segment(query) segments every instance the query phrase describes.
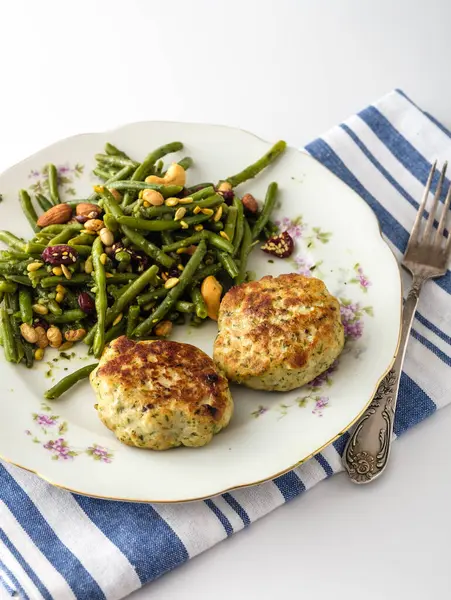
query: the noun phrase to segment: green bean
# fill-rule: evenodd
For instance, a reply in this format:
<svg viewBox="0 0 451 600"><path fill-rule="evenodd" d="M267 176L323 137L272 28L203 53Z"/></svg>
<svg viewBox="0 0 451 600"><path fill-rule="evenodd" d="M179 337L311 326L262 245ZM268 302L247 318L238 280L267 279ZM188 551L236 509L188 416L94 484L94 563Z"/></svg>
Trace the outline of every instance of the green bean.
<svg viewBox="0 0 451 600"><path fill-rule="evenodd" d="M86 313L80 309L71 309L64 312L60 315L47 314L42 317L46 321L51 324L66 324L71 323L82 320L87 317Z"/></svg>
<svg viewBox="0 0 451 600"><path fill-rule="evenodd" d="M189 194L185 197L191 197L194 203L207 198L213 196L217 195L215 189L213 185L209 185L209 186L196 191L191 194ZM220 196L222 202L222 196Z"/></svg>
<svg viewBox="0 0 451 600"><path fill-rule="evenodd" d="M194 303L186 301L177 301L174 306L175 310L178 312L182 313L186 313L188 314L194 312Z"/></svg>
<svg viewBox="0 0 451 600"><path fill-rule="evenodd" d="M8 295L5 296L0 309L0 315L1 319L0 328L5 357L8 362L19 362L17 348L9 312L9 302Z"/></svg>
<svg viewBox="0 0 451 600"><path fill-rule="evenodd" d="M167 245L162 246L162 250L165 252L173 252L181 248L185 248L199 243L203 239L208 239L208 232L203 231L198 233L197 233Z"/></svg>
<svg viewBox="0 0 451 600"><path fill-rule="evenodd" d="M64 204L66 204L72 208L72 209L76 209L77 206L82 203L87 203L98 204L98 202L96 198L86 198L82 199L75 199L64 202Z"/></svg>
<svg viewBox="0 0 451 600"><path fill-rule="evenodd" d="M159 306L134 330L134 335L140 337L145 335L172 309L183 293L191 281L201 262L207 251L206 243L203 239L199 244L196 250L189 260L181 274L177 285L171 289Z"/></svg>
<svg viewBox="0 0 451 600"><path fill-rule="evenodd" d="M37 220L38 218L30 197L27 191L22 189L19 193L20 202L23 212L34 232L39 232L41 228L37 226Z"/></svg>
<svg viewBox="0 0 451 600"><path fill-rule="evenodd" d="M34 357L35 347L31 344L22 339L21 342L24 352L24 361L27 368L32 368L34 363Z"/></svg>
<svg viewBox="0 0 451 600"><path fill-rule="evenodd" d="M22 288L19 291L19 304L22 322L31 325L33 320L32 303L32 296L30 290Z"/></svg>
<svg viewBox="0 0 451 600"><path fill-rule="evenodd" d="M213 194L215 195L210 195L191 204L189 204L185 207L189 210L193 210L197 207L201 208L208 208L212 209L220 205L223 201L222 197L218 194Z"/></svg>
<svg viewBox="0 0 451 600"><path fill-rule="evenodd" d="M49 225L41 229L38 235L40 236L44 234L51 234L52 236L57 234L65 230L67 226L67 224L52 224L54 225ZM86 202L86 200L83 201Z"/></svg>
<svg viewBox="0 0 451 600"><path fill-rule="evenodd" d="M213 232L209 231L206 233L208 237L208 243L212 246L219 250L232 254L234 248L232 243L226 239L220 236Z"/></svg>
<svg viewBox="0 0 451 600"><path fill-rule="evenodd" d="M194 216L185 218L181 221L148 220L135 218L136 217L122 216L117 219L122 228L125 226L134 229L138 229L148 231L163 231L181 229L183 225L180 223L185 223L189 226L199 224L209 219L210 215L198 214Z"/></svg>
<svg viewBox="0 0 451 600"><path fill-rule="evenodd" d="M185 171L189 169L193 164L193 159L190 157L183 157L185 158L181 159L178 163Z"/></svg>
<svg viewBox="0 0 451 600"><path fill-rule="evenodd" d="M219 232L223 230L224 228L222 221L215 222L209 221L205 226L212 230L214 232Z"/></svg>
<svg viewBox="0 0 451 600"><path fill-rule="evenodd" d="M207 183L202 183L186 188L185 187L185 192L186 196L190 196L193 194L206 188L212 188L214 194L214 184L210 182L205 182Z"/></svg>
<svg viewBox="0 0 451 600"><path fill-rule="evenodd" d="M61 203L58 190L58 173L55 165L50 163L48 166L48 179L49 193L51 202L55 205Z"/></svg>
<svg viewBox="0 0 451 600"><path fill-rule="evenodd" d="M217 254L220 262L232 279L234 279L239 275L239 270L234 260L229 253L225 252L218 252Z"/></svg>
<svg viewBox="0 0 451 600"><path fill-rule="evenodd" d="M36 199L38 203L44 212L47 212L53 205L50 201L50 200L46 198L47 197L42 194L37 193L39 194L36 194Z"/></svg>
<svg viewBox="0 0 451 600"><path fill-rule="evenodd" d="M125 319L122 319L119 323L112 327L106 332L105 337L105 345L109 343L124 333L126 327L126 323Z"/></svg>
<svg viewBox="0 0 451 600"><path fill-rule="evenodd" d="M104 221L105 227L107 227L110 231L115 232L118 228L118 224L114 216L109 213L105 214L103 219Z"/></svg>
<svg viewBox="0 0 451 600"><path fill-rule="evenodd" d="M24 252L19 252L7 250L3 250L5 251L0 251L0 261L4 261L19 260L19 261L28 260L30 257L30 255Z"/></svg>
<svg viewBox="0 0 451 600"><path fill-rule="evenodd" d="M140 312L140 307L137 305L130 305L128 311L127 317L126 336L131 337L133 332L137 325L139 320Z"/></svg>
<svg viewBox="0 0 451 600"><path fill-rule="evenodd" d="M105 327L111 325L114 321L136 297L142 290L154 280L158 272L158 267L155 264L148 269L137 279L128 288L123 294L119 296L111 308L106 311L105 322Z"/></svg>
<svg viewBox="0 0 451 600"><path fill-rule="evenodd" d="M160 176L161 176L164 165L164 161L160 160L156 163L154 170L154 174Z"/></svg>
<svg viewBox="0 0 451 600"><path fill-rule="evenodd" d="M179 142L173 142L162 146L150 153L132 175L131 179L134 181L142 181L151 173L156 162L168 154L183 150L183 144Z"/></svg>
<svg viewBox="0 0 451 600"><path fill-rule="evenodd" d="M54 300L50 299L47 304L48 307L51 313L56 316L62 315L63 311L59 304Z"/></svg>
<svg viewBox="0 0 451 600"><path fill-rule="evenodd" d="M201 282L207 277L211 275L216 275L221 269L221 265L216 263L201 268L196 272L192 279L192 286L196 285Z"/></svg>
<svg viewBox="0 0 451 600"><path fill-rule="evenodd" d="M243 236L244 230L244 210L242 202L240 198L235 195L233 201L233 206L236 208L237 212L235 231L233 242L234 250L232 255L237 257Z"/></svg>
<svg viewBox="0 0 451 600"><path fill-rule="evenodd" d="M226 235L228 240L232 243L234 238L238 209L234 206L230 206L224 228L224 232Z"/></svg>
<svg viewBox="0 0 451 600"><path fill-rule="evenodd" d="M107 279L108 284L123 284L128 283L138 278L139 275L135 273L114 273L116 274L111 274Z"/></svg>
<svg viewBox="0 0 451 600"><path fill-rule="evenodd" d="M30 242L25 245L25 251L31 254L42 254L46 248L46 245ZM84 245L70 245L75 250L82 256L89 256L91 253L91 247Z"/></svg>
<svg viewBox="0 0 451 600"><path fill-rule="evenodd" d="M129 159L128 155L122 151L120 150L112 144L108 142L105 145L104 149L106 154L114 156L119 156L124 158Z"/></svg>
<svg viewBox="0 0 451 600"><path fill-rule="evenodd" d="M140 306L143 306L150 302L150 301L165 297L169 292L169 290L163 286L163 287L152 290L142 295L138 296L137 301Z"/></svg>
<svg viewBox="0 0 451 600"><path fill-rule="evenodd" d="M278 188L277 183L273 182L268 187L263 207L261 212L259 216L252 229L252 237L255 241L259 236L262 230L265 226L270 217L276 203L277 195L277 190Z"/></svg>
<svg viewBox="0 0 451 600"><path fill-rule="evenodd" d="M21 266L22 262L12 261L7 261L3 262L0 262L0 275L14 274L22 272Z"/></svg>
<svg viewBox="0 0 451 600"><path fill-rule="evenodd" d="M77 223L78 224L67 224L63 230L55 236L49 240L47 245L50 246L58 245L62 244L66 244L76 232L84 228L82 225Z"/></svg>
<svg viewBox="0 0 451 600"><path fill-rule="evenodd" d="M14 250L21 252L26 252L26 242L9 232L4 230L0 230L0 241L4 243Z"/></svg>
<svg viewBox="0 0 451 600"><path fill-rule="evenodd" d="M29 278L28 276L23 275L7 274L9 275L5 275L5 276L8 281L12 281L25 286L32 287L32 283Z"/></svg>
<svg viewBox="0 0 451 600"><path fill-rule="evenodd" d="M162 243L165 245L169 245L173 243L173 236L171 232L169 231L162 231L161 234Z"/></svg>
<svg viewBox="0 0 451 600"><path fill-rule="evenodd" d="M246 275L246 269L248 256L251 251L253 247L252 240L252 233L249 225L246 219L244 219L243 236L240 252L240 264L238 276L236 277L235 282L238 285L244 282Z"/></svg>
<svg viewBox="0 0 451 600"><path fill-rule="evenodd" d="M99 236L93 243L92 252L92 256L94 271L94 277L96 284L96 293L95 302L97 318L97 327L94 338L93 345L93 349L94 355L98 358L101 356L105 341L105 325L107 306L106 277L104 266L101 260L101 256L103 253L103 246Z"/></svg>
<svg viewBox="0 0 451 600"><path fill-rule="evenodd" d="M97 167L93 169L93 174L100 178L106 181L109 180L112 175L111 174L109 171L99 168L101 167Z"/></svg>
<svg viewBox="0 0 451 600"><path fill-rule="evenodd" d="M5 293L9 293L14 294L17 290L17 284L13 282L2 280L0 280L0 292Z"/></svg>
<svg viewBox="0 0 451 600"><path fill-rule="evenodd" d="M171 207L164 205L159 206L152 206L148 208L141 206L138 211L138 216L140 215L143 217L148 219L157 218L167 214L174 215L176 211L176 207Z"/></svg>
<svg viewBox="0 0 451 600"><path fill-rule="evenodd" d="M64 303L71 309L77 309L79 306L78 300L78 296L73 293L70 289L66 289L64 297Z"/></svg>
<svg viewBox="0 0 451 600"><path fill-rule="evenodd" d="M265 155L242 171L237 174L227 178L226 181L231 184L232 187L236 187L248 180L253 178L275 160L286 148L286 142L281 140L274 145Z"/></svg>
<svg viewBox="0 0 451 600"><path fill-rule="evenodd" d="M181 192L183 188L182 186L172 185L164 186L166 185L131 180L121 181L117 181L113 182L108 187L108 189L126 190L135 191L139 191L143 190L150 189L160 192L165 198L175 196Z"/></svg>
<svg viewBox="0 0 451 600"><path fill-rule="evenodd" d="M194 305L196 316L204 320L208 315L207 307L203 298L200 291L199 287L195 286L191 290L191 298Z"/></svg>
<svg viewBox="0 0 451 600"><path fill-rule="evenodd" d="M97 363L93 364L87 365L61 379L58 383L44 393L45 398L51 400L57 399L79 381L89 377L92 371L97 367Z"/></svg>
<svg viewBox="0 0 451 600"><path fill-rule="evenodd" d="M122 168L125 167L131 167L135 168L135 169L139 167L139 163L128 158L125 158L121 156L115 155L99 154L95 154L95 160L105 165Z"/></svg>
<svg viewBox="0 0 451 600"><path fill-rule="evenodd" d="M96 237L89 234L81 234L77 236L68 240L68 245L72 246L77 245L83 245L87 246L92 245L93 242L95 238Z"/></svg>
<svg viewBox="0 0 451 600"><path fill-rule="evenodd" d="M79 286L93 281L91 275L79 274L74 274L71 279L67 279L63 276L51 276L45 277L39 281L42 288L48 288L55 287L60 284L66 286Z"/></svg>
<svg viewBox="0 0 451 600"><path fill-rule="evenodd" d="M106 181L102 184L107 187L116 181L125 179L130 176L133 171L133 167L125 167L116 173L116 174ZM95 191L89 196L88 201L93 202L98 198L98 193Z"/></svg>

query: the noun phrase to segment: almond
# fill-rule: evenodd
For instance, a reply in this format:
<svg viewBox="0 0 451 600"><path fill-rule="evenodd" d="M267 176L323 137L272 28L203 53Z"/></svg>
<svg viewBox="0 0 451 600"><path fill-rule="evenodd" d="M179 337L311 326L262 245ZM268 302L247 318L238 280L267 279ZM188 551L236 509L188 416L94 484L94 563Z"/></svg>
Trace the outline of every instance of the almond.
<svg viewBox="0 0 451 600"><path fill-rule="evenodd" d="M100 207L97 205L89 203L79 203L76 208L76 214L79 216L86 216L90 218L94 218L98 216L102 212ZM90 214L94 212L94 215Z"/></svg>
<svg viewBox="0 0 451 600"><path fill-rule="evenodd" d="M37 225L40 227L44 227L55 224L65 224L71 219L72 215L72 211L71 207L67 204L58 204L47 211L38 218Z"/></svg>

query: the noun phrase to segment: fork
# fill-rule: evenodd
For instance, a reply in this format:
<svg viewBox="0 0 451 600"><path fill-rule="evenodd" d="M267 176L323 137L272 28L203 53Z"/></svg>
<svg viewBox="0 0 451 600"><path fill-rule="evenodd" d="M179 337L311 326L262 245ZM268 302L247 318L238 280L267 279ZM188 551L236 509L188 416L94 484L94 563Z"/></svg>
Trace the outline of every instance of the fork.
<svg viewBox="0 0 451 600"><path fill-rule="evenodd" d="M434 229L434 223L439 211L439 203L447 166L445 161L440 175L429 216L423 220L423 214L425 210L431 185L437 165L436 160L430 171L422 200L411 232L406 251L401 263L414 277L403 308L401 335L397 355L391 368L379 384L376 394L351 434L343 454L343 465L353 482L357 484L369 483L382 474L387 465L393 432L393 426L401 373L409 337L421 290L426 280L443 276L447 270L447 263L451 249L451 231L446 235L446 222L451 200L451 185L447 193L437 229Z"/></svg>

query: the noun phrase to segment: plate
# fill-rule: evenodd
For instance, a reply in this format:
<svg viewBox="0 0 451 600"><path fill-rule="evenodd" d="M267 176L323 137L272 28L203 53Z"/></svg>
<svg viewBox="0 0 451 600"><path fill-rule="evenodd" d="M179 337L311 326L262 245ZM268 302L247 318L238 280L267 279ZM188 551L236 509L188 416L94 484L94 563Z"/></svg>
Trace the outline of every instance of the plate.
<svg viewBox="0 0 451 600"><path fill-rule="evenodd" d="M281 229L287 229L296 241L296 251L290 259L281 260L255 250L250 258L250 267L259 276L293 271L323 278L331 292L340 299L347 338L346 348L336 365L310 385L288 393L269 393L231 386L236 408L231 424L203 449L180 448L160 453L122 446L97 418L89 382L84 382L57 401L43 401L43 392L56 380L86 363L83 346L72 360L61 359L56 351L46 351L45 361L31 369L6 363L1 352L0 410L0 457L35 473L53 484L80 494L118 500L162 502L178 502L210 497L235 488L252 485L279 476L312 456L349 428L367 406L381 379L391 365L397 349L401 319L401 283L397 262L382 238L376 217L362 199L307 154L291 148L276 163L243 188L261 200L270 181L279 182L280 200L275 216ZM218 126L180 123L148 122L130 124L110 132L80 135L56 143L8 170L0 178L0 190L4 199L0 207L1 220L15 234L31 237L31 232L18 204L17 193L22 186L33 192L45 187L44 166L51 161L58 166L63 198L88 196L96 179L92 174L94 156L108 140L139 161L153 148L176 139L184 143L183 155L193 156L196 165L188 171L188 182L216 181L238 171L266 152L271 144L241 130ZM211 355L217 325L212 322L200 328L177 327L174 339L196 345Z"/></svg>

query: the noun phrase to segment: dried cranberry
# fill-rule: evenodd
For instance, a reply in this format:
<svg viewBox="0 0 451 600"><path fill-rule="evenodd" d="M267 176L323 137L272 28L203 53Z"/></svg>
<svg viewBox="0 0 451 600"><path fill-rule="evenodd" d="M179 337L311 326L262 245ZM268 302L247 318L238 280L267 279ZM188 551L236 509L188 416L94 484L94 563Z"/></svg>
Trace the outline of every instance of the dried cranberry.
<svg viewBox="0 0 451 600"><path fill-rule="evenodd" d="M227 205L231 205L233 201L234 197L234 191L232 190L225 190L223 191L219 191L218 193L223 196L224 201Z"/></svg>
<svg viewBox="0 0 451 600"><path fill-rule="evenodd" d="M41 255L43 260L47 263L53 265L68 265L73 264L77 261L78 257L77 251L73 248L67 245L58 245L52 246L46 248Z"/></svg>
<svg viewBox="0 0 451 600"><path fill-rule="evenodd" d="M89 314L95 311L95 303L91 296L86 292L83 292L79 294L78 299L78 303L80 307L81 310L87 314Z"/></svg>
<svg viewBox="0 0 451 600"><path fill-rule="evenodd" d="M267 253L275 256L281 258L285 258L289 257L292 253L294 249L294 243L292 238L288 232L285 231L268 239L264 245L262 246L262 250Z"/></svg>
<svg viewBox="0 0 451 600"><path fill-rule="evenodd" d="M177 267L173 267L167 271L167 274L168 278L179 278L181 273L179 269Z"/></svg>
<svg viewBox="0 0 451 600"><path fill-rule="evenodd" d="M42 327L47 331L50 325L43 319L38 318L33 320L33 325L34 327L38 327L38 326Z"/></svg>
<svg viewBox="0 0 451 600"><path fill-rule="evenodd" d="M78 223L83 224L90 219L89 218L89 217L85 215L76 215L75 218Z"/></svg>

